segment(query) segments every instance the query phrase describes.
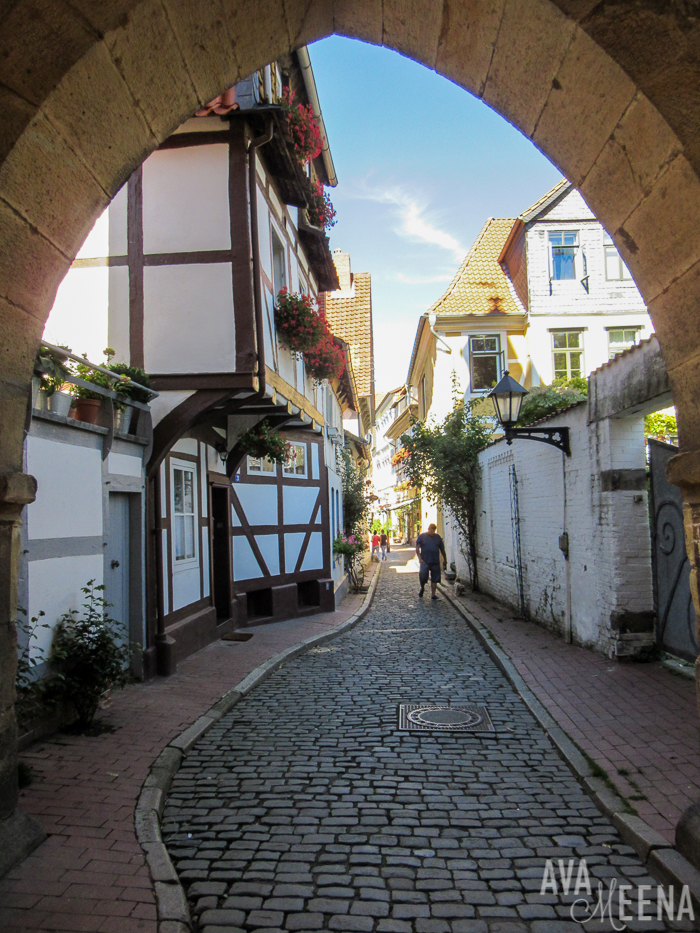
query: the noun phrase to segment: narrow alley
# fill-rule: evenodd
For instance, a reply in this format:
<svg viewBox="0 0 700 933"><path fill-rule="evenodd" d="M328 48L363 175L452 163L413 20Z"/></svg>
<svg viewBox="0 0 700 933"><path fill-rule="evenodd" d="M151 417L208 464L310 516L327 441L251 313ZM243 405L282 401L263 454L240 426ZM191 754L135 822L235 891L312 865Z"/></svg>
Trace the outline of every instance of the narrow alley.
<svg viewBox="0 0 700 933"><path fill-rule="evenodd" d="M225 716L188 754L174 780L162 822L163 836L203 933L240 930L340 930L385 933L555 933L582 928L572 920L571 906L580 894L540 894L546 859L585 861L595 895L598 882L651 886L645 896L653 898L657 886L634 852L590 800L525 705L449 602L418 599L417 578L405 552L383 567L372 608L358 626L284 666ZM398 703L486 706L496 732L399 732ZM629 929L693 929L692 924L656 920L630 923ZM590 922L584 929L608 929ZM646 915L656 918L655 902Z"/></svg>

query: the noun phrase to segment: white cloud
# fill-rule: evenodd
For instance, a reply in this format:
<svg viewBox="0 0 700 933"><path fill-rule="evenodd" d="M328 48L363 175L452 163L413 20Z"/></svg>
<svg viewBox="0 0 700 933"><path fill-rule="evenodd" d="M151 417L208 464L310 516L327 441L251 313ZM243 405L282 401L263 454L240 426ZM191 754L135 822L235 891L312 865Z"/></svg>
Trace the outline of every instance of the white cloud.
<svg viewBox="0 0 700 933"><path fill-rule="evenodd" d="M426 209L417 199L399 187L380 190L364 184L354 197L392 205L397 209L402 225L395 231L400 235L431 244L452 252L457 262L461 262L466 254L464 247L449 233L438 228L425 217Z"/></svg>

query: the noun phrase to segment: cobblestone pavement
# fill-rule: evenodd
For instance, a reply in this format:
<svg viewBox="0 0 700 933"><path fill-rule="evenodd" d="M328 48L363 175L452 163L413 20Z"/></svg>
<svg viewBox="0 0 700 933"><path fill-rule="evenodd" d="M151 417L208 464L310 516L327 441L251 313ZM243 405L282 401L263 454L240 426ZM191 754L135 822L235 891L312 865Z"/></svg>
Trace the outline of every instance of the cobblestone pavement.
<svg viewBox="0 0 700 933"><path fill-rule="evenodd" d="M521 619L512 610L484 594L468 593L459 598L468 611L492 632L525 681L560 726L601 767L607 771L619 794L626 798L644 820L673 843L676 824L686 808L700 798L700 755L695 682L666 669L659 663L618 663L590 650L566 643L561 637L536 624Z"/></svg>
<svg viewBox="0 0 700 933"><path fill-rule="evenodd" d="M546 859L584 859L595 891L599 879L654 887L644 895L654 900L657 884L592 803L519 698L448 602L417 599L416 575L395 565L384 568L371 611L354 630L286 665L237 706L190 752L174 781L163 819L163 833L203 933L298 931L375 931L381 933L548 933L609 928L570 921L573 894L539 894ZM448 699L487 706L496 728L495 734L397 732L397 702L444 702ZM632 930L693 929L692 925L657 920L627 925ZM656 916L656 907L646 907L646 916Z"/></svg>

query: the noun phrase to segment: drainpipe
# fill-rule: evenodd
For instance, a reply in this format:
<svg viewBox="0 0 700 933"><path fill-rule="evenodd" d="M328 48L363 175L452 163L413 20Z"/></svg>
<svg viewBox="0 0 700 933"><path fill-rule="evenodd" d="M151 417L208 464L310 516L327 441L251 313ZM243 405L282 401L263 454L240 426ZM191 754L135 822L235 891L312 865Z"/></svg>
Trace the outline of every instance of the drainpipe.
<svg viewBox="0 0 700 933"><path fill-rule="evenodd" d="M428 315L429 328L432 335L435 336L436 340L443 345L444 349L447 354L451 354L452 350L443 338L436 332L435 327L437 320L437 314L432 313Z"/></svg>
<svg viewBox="0 0 700 933"><path fill-rule="evenodd" d="M170 676L176 672L177 666L175 651L175 640L166 634L164 622L164 611L163 546L161 466L159 465L153 476L153 492L155 544L156 619L156 634L155 638L156 656L156 668L158 676Z"/></svg>
<svg viewBox="0 0 700 933"><path fill-rule="evenodd" d="M328 178L328 186L336 187L338 182L332 157L327 140L327 134L322 114L312 67L307 46L302 46L296 50L297 59L300 66L306 92L314 114L318 121L323 141L323 146L321 155Z"/></svg>
<svg viewBox="0 0 700 933"><path fill-rule="evenodd" d="M274 134L274 126L271 119L266 133L261 136L251 140L249 146L249 179L250 219L252 250L253 278L253 292L258 362L258 376L259 386L254 398L258 399L264 396L266 387L265 376L264 330L262 302L260 267L259 238L257 204L256 150L271 141Z"/></svg>

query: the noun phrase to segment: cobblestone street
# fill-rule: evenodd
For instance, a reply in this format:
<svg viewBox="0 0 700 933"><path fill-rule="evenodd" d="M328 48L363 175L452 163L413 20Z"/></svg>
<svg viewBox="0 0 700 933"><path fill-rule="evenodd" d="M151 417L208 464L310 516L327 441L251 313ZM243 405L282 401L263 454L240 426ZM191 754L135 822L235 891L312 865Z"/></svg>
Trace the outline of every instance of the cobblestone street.
<svg viewBox="0 0 700 933"><path fill-rule="evenodd" d="M582 789L531 714L461 618L446 601L418 600L417 577L410 566L384 565L372 609L357 627L281 668L213 728L190 752L175 778L163 820L163 835L204 933L336 930L394 933L542 933L611 927L572 922L570 909L578 894L539 894L546 859L578 860L585 858L595 895L598 880L654 886L645 896L654 898L656 882ZM488 707L496 733L397 732L398 702L445 704L448 699ZM689 923L630 921L631 930L694 929ZM645 914L656 917L655 903Z"/></svg>

